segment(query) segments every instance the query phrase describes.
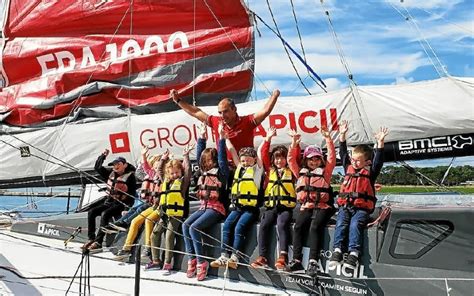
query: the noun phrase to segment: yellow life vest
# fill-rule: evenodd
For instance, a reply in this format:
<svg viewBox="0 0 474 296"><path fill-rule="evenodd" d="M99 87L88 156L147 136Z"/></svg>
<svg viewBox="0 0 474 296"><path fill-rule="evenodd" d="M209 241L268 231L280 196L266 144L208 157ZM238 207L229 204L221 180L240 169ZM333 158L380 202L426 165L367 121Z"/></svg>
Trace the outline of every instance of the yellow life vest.
<svg viewBox="0 0 474 296"><path fill-rule="evenodd" d="M265 193L265 206L271 208L276 206L279 204L286 207L290 208L294 208L296 205L296 194L291 170L288 168L284 168L280 177L277 170L273 169L270 172L269 178L269 182L266 188Z"/></svg>
<svg viewBox="0 0 474 296"><path fill-rule="evenodd" d="M254 177L255 177L255 172L254 167L243 168L240 164L236 170L234 175L234 179L231 191L231 202L239 206L248 206L253 207L257 206L258 190Z"/></svg>
<svg viewBox="0 0 474 296"><path fill-rule="evenodd" d="M163 213L169 216L180 217L184 216L184 210L185 200L181 192L182 183L182 179L179 178L171 182L165 181L161 186L160 207Z"/></svg>

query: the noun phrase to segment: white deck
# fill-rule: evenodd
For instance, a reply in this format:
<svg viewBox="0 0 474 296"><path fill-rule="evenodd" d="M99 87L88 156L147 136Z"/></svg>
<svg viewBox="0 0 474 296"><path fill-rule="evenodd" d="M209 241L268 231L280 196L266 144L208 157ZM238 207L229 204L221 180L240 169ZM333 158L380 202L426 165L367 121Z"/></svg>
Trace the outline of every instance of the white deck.
<svg viewBox="0 0 474 296"><path fill-rule="evenodd" d="M81 260L80 244L71 242L66 250L62 241L29 235L10 232L8 229L0 229L0 295L64 295L75 272ZM167 276L163 275L163 271L145 271L141 270L140 295L241 295L250 294L305 295L300 293L284 291L269 287L240 282L225 280L221 278L210 278L199 283L195 278L189 280L184 273L180 272ZM110 251L90 256L91 293L95 295L134 295L134 283L135 265L121 263L111 260L113 256ZM77 278L69 291L69 295L77 295L79 291L79 279ZM19 277L4 267L13 268L26 279Z"/></svg>

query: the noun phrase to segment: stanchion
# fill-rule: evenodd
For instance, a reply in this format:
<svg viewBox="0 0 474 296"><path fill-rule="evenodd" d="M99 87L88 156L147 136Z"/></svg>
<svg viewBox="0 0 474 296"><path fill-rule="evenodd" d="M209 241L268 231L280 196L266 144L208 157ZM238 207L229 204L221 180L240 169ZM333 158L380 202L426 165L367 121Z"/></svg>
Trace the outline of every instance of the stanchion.
<svg viewBox="0 0 474 296"><path fill-rule="evenodd" d="M135 284L134 295L137 296L140 294L140 277L141 257L141 245L137 245L135 248Z"/></svg>

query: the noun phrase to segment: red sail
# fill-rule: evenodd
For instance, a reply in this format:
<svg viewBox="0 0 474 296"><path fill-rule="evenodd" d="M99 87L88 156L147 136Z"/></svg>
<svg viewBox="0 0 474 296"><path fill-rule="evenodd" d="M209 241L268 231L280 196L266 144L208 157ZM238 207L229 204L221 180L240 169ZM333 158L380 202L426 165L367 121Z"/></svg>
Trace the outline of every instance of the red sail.
<svg viewBox="0 0 474 296"><path fill-rule="evenodd" d="M177 88L183 96L191 97L194 93L198 106L213 104L224 95L233 97L238 103L244 101L252 87L254 62L253 31L247 10L241 1L202 0L133 1L133 6L127 1L103 0L77 1L73 0L51 1L29 1L11 0L4 32L6 39L2 58L3 74L6 84L0 95L0 122L16 126L38 126L50 120L61 119L82 108L93 109L102 106L119 106L128 108L137 113L161 112L169 99L168 94L170 89ZM94 112L94 117L101 117L101 112Z"/></svg>

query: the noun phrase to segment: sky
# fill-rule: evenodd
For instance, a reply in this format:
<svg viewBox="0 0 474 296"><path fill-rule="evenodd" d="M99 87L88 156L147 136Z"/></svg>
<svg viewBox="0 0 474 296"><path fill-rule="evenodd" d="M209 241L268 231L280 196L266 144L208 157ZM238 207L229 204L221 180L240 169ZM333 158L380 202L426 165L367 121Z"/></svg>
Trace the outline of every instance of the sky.
<svg viewBox="0 0 474 296"><path fill-rule="evenodd" d="M324 9L319 0L292 0L307 61L316 73L323 79L329 91L349 87L349 82L333 39L324 10L328 10L337 36L349 68L357 85L401 84L439 78L439 74L431 61L436 59L429 49L430 46L450 76L474 76L474 1L446 0L406 0L402 3L398 0L362 0L346 1L340 0L324 1ZM267 97L266 89L280 88L283 96L307 95L306 91L300 83L279 39L258 20L257 27L261 34L255 33L256 59L255 72L257 77L254 88L253 99L263 99ZM290 0L268 0L276 22L283 38L301 55L302 51ZM244 2L269 25L275 28L266 0L250 0ZM323 92L308 75L302 64L293 55L292 57L304 83L312 94ZM438 159L434 160L411 162L410 164L421 167L428 166L448 165L451 159ZM454 165L474 165L474 157L462 157L455 160ZM430 55L426 54L419 41L424 41L425 47ZM404 16L411 16L411 21L406 21ZM443 75L443 71L439 65L438 70Z"/></svg>
<svg viewBox="0 0 474 296"><path fill-rule="evenodd" d="M324 0L324 8L319 0L242 0L271 27L275 28L267 3L269 2L282 37L302 56L302 42L308 64L323 79L329 91L349 87L348 79L337 50L324 11L328 11L350 71L358 85L400 84L433 79L440 77L432 63L437 57L448 73L453 76L474 76L474 0L404 0L402 4L399 0ZM295 96L308 94L298 79L279 39L259 21L257 20L255 38L255 73L256 77L251 100L268 98L267 90L280 89L283 96ZM302 63L292 56L296 67L304 83L312 94L323 92L308 75ZM423 165L437 165L450 163L446 159L421 163ZM474 157L462 159L467 164L474 165ZM296 21L301 34L301 41L298 37ZM425 44L429 57L419 42ZM3 7L4 0L0 0L0 6ZM409 14L411 21L405 21ZM438 72L444 71L438 66ZM435 56L428 47L433 49Z"/></svg>

